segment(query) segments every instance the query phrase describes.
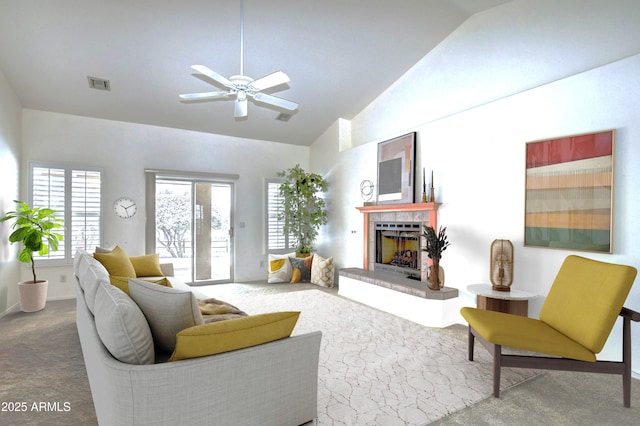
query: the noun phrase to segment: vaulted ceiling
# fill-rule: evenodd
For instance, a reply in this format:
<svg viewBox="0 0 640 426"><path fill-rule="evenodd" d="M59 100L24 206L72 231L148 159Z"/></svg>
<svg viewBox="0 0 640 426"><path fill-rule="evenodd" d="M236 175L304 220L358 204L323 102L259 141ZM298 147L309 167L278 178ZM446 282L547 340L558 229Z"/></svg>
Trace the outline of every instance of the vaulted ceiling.
<svg viewBox="0 0 640 426"><path fill-rule="evenodd" d="M220 90L194 74L191 65L201 63L227 78L240 72L240 0L0 0L0 69L25 108L302 145L309 145L339 118L351 119L472 15L507 2L497 0L244 0L244 74L255 79L279 70L286 73L292 81L268 93L299 103L299 109L287 122L276 120L281 110L249 104L248 118L235 120L233 100L181 103L177 94ZM110 80L110 91L89 89L88 76Z"/></svg>

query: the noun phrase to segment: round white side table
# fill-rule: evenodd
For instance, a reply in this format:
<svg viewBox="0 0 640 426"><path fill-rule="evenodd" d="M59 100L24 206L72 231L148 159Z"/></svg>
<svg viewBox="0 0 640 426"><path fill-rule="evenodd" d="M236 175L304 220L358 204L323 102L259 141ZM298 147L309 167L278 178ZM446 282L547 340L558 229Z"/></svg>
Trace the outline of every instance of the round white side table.
<svg viewBox="0 0 640 426"><path fill-rule="evenodd" d="M528 316L528 301L536 297L535 294L524 291L513 289L509 291L499 291L493 290L492 286L487 284L474 284L467 287L468 291L476 295L476 301L478 309L490 310L524 316Z"/></svg>

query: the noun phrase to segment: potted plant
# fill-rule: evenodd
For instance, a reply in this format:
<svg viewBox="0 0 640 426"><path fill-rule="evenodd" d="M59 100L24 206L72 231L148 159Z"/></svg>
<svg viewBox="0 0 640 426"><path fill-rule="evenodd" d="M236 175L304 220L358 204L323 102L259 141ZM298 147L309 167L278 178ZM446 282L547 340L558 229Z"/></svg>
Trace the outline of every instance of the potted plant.
<svg viewBox="0 0 640 426"><path fill-rule="evenodd" d="M22 262L31 264L33 280L18 283L21 310L25 312L34 312L43 309L46 303L46 299L48 284L48 280L38 280L36 276L34 255L35 251L42 256L58 249L58 242L62 240L63 236L54 230L62 228L62 220L54 216L55 210L48 208L31 207L22 201L14 200L17 205L17 209L6 213L4 217L0 218L0 222L15 220L11 226L13 231L8 238L10 243L22 242L22 249L18 254L18 259Z"/></svg>
<svg viewBox="0 0 640 426"><path fill-rule="evenodd" d="M433 227L425 225L423 228L423 235L425 242L423 251L427 252L428 257L432 260L431 266L430 264L427 282L427 286L433 290L440 290L444 285L444 272L440 266L439 263L442 253L450 244L447 239L446 232L446 228L441 227L437 233Z"/></svg>
<svg viewBox="0 0 640 426"><path fill-rule="evenodd" d="M279 177L284 177L285 181L280 185L279 190L280 195L283 199L283 211L278 215L278 219L284 221L283 231L285 235L289 235L296 239L298 245L296 253L301 256L306 256L311 253L320 226L327 223L327 216L324 199L320 198L318 194L327 191L328 183L318 174L306 172L297 164L292 168L278 173Z"/></svg>

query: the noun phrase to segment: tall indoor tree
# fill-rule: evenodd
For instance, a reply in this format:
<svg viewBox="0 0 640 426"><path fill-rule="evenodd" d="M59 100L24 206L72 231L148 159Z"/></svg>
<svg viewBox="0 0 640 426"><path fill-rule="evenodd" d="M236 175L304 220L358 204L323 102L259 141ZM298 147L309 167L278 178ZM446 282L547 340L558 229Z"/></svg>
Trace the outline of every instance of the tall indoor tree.
<svg viewBox="0 0 640 426"><path fill-rule="evenodd" d="M279 187L280 195L283 199L283 209L278 218L284 221L283 232L297 241L297 253L305 255L313 251L313 244L317 237L320 226L327 223L326 203L319 195L327 190L328 184L324 178L318 174L305 172L299 164L294 167L278 173L279 177L284 177L285 181Z"/></svg>

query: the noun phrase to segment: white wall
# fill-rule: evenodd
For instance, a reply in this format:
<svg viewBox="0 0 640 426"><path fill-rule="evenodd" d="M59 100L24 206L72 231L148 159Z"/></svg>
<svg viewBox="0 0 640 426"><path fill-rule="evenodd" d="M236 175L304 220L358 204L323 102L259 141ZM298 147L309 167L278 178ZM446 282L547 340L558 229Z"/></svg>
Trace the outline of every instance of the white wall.
<svg viewBox="0 0 640 426"><path fill-rule="evenodd" d="M315 251L323 257L333 257L336 269L351 266L356 262L362 265L363 247L363 221L362 216L355 208L354 199L360 199L359 182L357 187L353 185L353 175L360 175L362 168L372 168L375 174L376 166L375 157L363 158L359 155L365 150L355 148L341 153L342 147L350 145L351 135L350 121L339 119L317 139L311 147L310 154L312 171L322 174L329 184L328 192L324 195L327 205L328 223L321 227L318 239L314 245ZM336 283L339 276L336 274Z"/></svg>
<svg viewBox="0 0 640 426"><path fill-rule="evenodd" d="M179 170L196 172L237 174L241 176L236 183L236 282L266 279L266 267L260 267L260 261L265 260L264 251L264 179L276 177L277 172L294 166L298 163L304 168L308 167L309 148L255 140L250 140L174 129L31 110L23 110L23 168L21 187L23 198L27 193L27 161L49 161L104 168L103 198L104 202L104 246L119 244L130 255L144 254L145 199L145 169ZM50 274L49 299L75 295L71 281L62 284L58 278L64 273L71 274L70 268L46 268ZM111 211L112 203L121 196L131 197L138 203L140 213L131 220L118 219ZM244 228L239 226L242 221Z"/></svg>
<svg viewBox="0 0 640 426"><path fill-rule="evenodd" d="M354 145L391 138L425 123L521 92L640 53L640 27L637 23L640 13L640 2L632 0L515 0L500 6L474 15L352 120Z"/></svg>
<svg viewBox="0 0 640 426"><path fill-rule="evenodd" d="M596 259L640 267L640 200L632 186L640 180L639 162L640 158L640 54L608 63L611 58L607 33L597 33L606 40L594 40L591 31L614 26L624 48L624 56L631 51L640 51L639 37L631 44L623 33L637 31L635 25L630 29L628 15L640 16L640 2L587 2L594 8L585 10L576 6L583 2L516 1L474 17L376 100L352 121L352 149L341 152L331 168L332 183L350 195L330 193L335 218L344 218L344 224L334 224L330 230L341 232L323 238L347 242L351 224L356 222L354 207L362 203L357 189L362 179L376 180L375 166L377 142L411 131L418 131L417 167L435 171L436 201L443 203L439 215L440 224L446 226L452 245L445 253L441 262L447 273L446 285L461 289L460 304L473 304L473 297L465 291L470 283L488 282L489 247L494 238L512 239L516 250L514 287L541 295L530 306L530 315L536 317L562 260L569 254L575 253ZM614 254L609 255L523 247L524 221L524 148L527 141L616 128L614 231ZM361 243L336 245L334 253L347 266L359 267L362 263ZM602 354L603 359L620 357L620 330L617 326ZM487 49L487 36L496 57L481 63L470 62L468 68L463 67L466 58L479 59L478 52ZM633 327L635 372L640 371L640 327ZM626 303L630 307L640 311L640 285L637 281ZM470 91L468 100L460 90L459 84L470 87L464 79L465 72L481 88ZM340 146L340 141L319 139L311 151L329 150L330 145ZM513 59L503 53L513 51L513 45L533 56L519 65L520 53ZM576 34L576 44L569 46L564 42ZM556 36L566 52L564 56L554 41ZM458 67L452 77L450 63ZM553 25L547 25L542 18L549 18ZM543 58L555 58L555 62L545 62ZM311 167L319 165L312 156ZM610 11L604 4L616 6Z"/></svg>
<svg viewBox="0 0 640 426"><path fill-rule="evenodd" d="M4 215L6 211L14 210L15 205L12 200L18 199L18 188L21 129L21 108L17 97L6 80L4 74L0 71L0 215ZM0 317L17 304L17 284L20 280L20 274L19 263L16 258L18 248L15 244L10 246L7 239L10 234L10 223L2 223L0 227Z"/></svg>

